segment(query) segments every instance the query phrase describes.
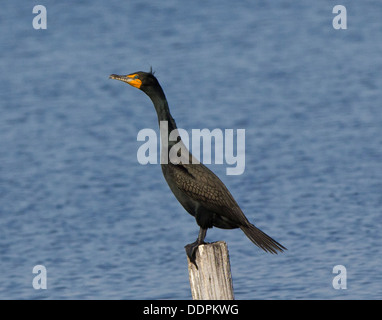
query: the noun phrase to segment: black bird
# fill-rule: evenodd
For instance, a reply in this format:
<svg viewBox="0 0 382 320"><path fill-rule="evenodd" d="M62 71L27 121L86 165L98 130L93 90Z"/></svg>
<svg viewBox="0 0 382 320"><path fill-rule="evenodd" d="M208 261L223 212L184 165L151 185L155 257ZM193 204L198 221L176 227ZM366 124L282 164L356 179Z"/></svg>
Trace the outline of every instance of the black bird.
<svg viewBox="0 0 382 320"><path fill-rule="evenodd" d="M226 229L240 228L253 243L265 251L272 253L282 252L286 248L249 222L237 203L222 181L210 170L205 166L197 161L187 149L178 135L178 141L169 140L169 133L177 129L176 124L170 113L168 103L164 93L158 81L151 70L149 73L139 71L128 75L120 75L112 74L109 78L122 81L143 91L153 102L159 121L168 121L168 134L161 133L162 148L161 153L161 165L163 174L170 188L177 199L189 214L195 217L196 221L200 228L199 234L196 241L185 246L188 257L195 265L195 253L199 245L203 244L208 228L216 227ZM188 152L177 153L177 161L171 161L170 149L177 143L183 144L181 149ZM169 159L168 163L163 163L165 159Z"/></svg>

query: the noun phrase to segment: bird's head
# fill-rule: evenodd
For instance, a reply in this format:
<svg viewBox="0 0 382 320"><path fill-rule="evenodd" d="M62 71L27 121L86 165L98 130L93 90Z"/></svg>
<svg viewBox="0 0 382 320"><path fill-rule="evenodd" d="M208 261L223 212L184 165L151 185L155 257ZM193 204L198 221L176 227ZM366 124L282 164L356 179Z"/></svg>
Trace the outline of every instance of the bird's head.
<svg viewBox="0 0 382 320"><path fill-rule="evenodd" d="M147 90L148 88L158 86L159 84L152 71L148 72L145 72L140 71L125 75L119 75L113 74L109 76L110 79L114 79L122 81L127 83L132 86L142 90L143 91Z"/></svg>

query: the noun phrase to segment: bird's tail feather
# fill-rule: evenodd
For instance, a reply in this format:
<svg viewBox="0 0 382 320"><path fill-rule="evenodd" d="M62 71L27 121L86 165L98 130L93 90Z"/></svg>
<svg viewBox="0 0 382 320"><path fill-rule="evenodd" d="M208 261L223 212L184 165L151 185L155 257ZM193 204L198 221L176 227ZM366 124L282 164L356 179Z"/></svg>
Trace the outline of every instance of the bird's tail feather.
<svg viewBox="0 0 382 320"><path fill-rule="evenodd" d="M245 226L240 226L240 228L245 234L254 244L262 249L267 252L274 253L272 254L277 254L278 252L282 252L287 249L282 245L263 232L252 224L249 224Z"/></svg>

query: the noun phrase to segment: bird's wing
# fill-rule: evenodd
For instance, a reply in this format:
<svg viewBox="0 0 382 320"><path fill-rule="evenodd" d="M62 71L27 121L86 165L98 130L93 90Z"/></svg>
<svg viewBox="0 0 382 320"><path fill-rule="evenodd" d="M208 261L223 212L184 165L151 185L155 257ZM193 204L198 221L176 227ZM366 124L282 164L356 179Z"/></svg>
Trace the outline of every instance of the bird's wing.
<svg viewBox="0 0 382 320"><path fill-rule="evenodd" d="M246 224L248 221L235 200L222 181L210 170L207 167L200 163L201 164L180 164L176 165L170 164L175 183L178 189L199 203L205 208L227 218L233 222L241 224Z"/></svg>

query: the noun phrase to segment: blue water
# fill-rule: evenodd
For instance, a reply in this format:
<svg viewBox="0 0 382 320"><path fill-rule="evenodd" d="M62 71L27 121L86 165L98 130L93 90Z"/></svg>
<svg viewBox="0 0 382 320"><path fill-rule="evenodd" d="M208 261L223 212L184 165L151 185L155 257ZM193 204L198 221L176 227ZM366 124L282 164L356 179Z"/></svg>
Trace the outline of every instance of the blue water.
<svg viewBox="0 0 382 320"><path fill-rule="evenodd" d="M196 239L198 228L193 220L175 200L164 180L159 165L139 165L135 154L141 143L136 141L138 131L144 128L157 129L156 115L149 99L136 89L107 78L112 73L128 73L153 67L165 91L178 126L187 129L246 129L246 169L242 176L226 176L224 165L210 165L227 185L249 219L289 249L286 253L277 256L264 253L252 244L240 230L209 230L206 241L226 240L229 248L236 299L382 299L382 293L382 24L382 5L380 1L298 1L273 4L268 1L193 1L180 4L176 1L93 1L86 4L77 1L45 2L48 18L46 30L33 30L33 5L20 1L3 1L0 13L0 299L191 299L184 246ZM334 30L332 9L335 4L346 5L348 30ZM43 264L47 270L47 290L35 290L32 285L34 265ZM347 290L335 290L332 285L334 265L345 265L347 272Z"/></svg>

